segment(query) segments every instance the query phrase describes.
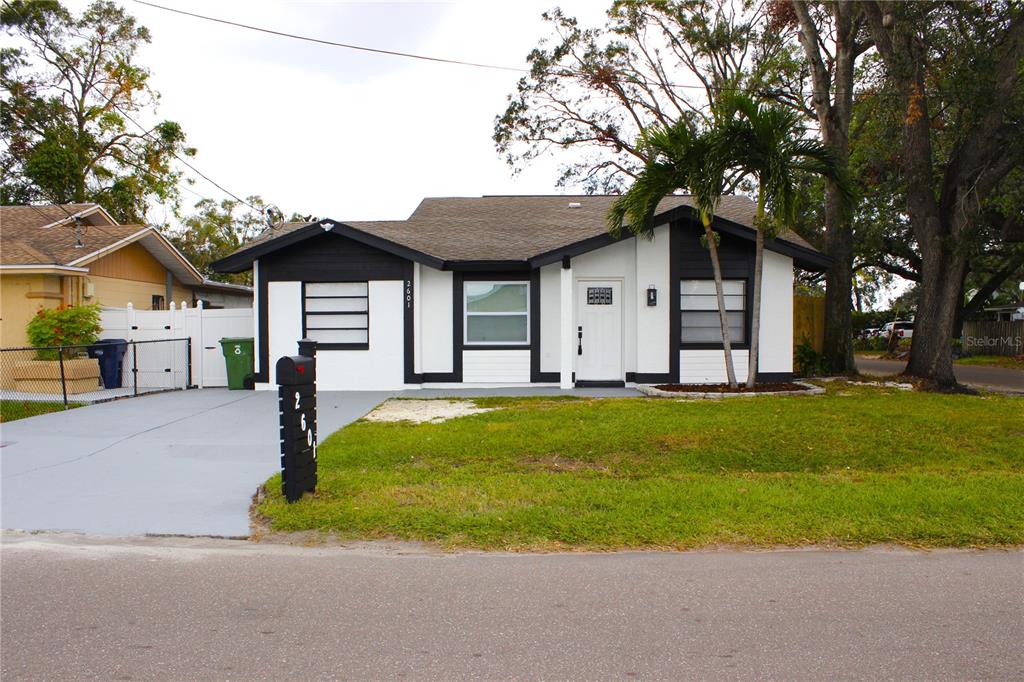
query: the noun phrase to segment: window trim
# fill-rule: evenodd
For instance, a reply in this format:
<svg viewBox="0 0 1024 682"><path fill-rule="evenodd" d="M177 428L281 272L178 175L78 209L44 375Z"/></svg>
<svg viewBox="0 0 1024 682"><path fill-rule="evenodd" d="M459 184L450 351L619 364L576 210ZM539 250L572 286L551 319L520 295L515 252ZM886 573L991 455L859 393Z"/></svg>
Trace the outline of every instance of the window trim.
<svg viewBox="0 0 1024 682"><path fill-rule="evenodd" d="M682 339L683 320L687 311L683 309L682 304L683 288L682 283L688 281L708 281L714 283L714 277L696 277L688 276L679 278L679 294L676 299L676 303L679 316L678 326L680 337L680 348L690 350L724 350L724 342L689 342ZM743 337L741 341L731 341L731 350L749 350L751 329L751 308L750 304L751 292L751 280L746 277L723 277L723 283L732 281L743 283L744 307L742 311L743 315ZM718 313L717 304L710 312Z"/></svg>
<svg viewBox="0 0 1024 682"><path fill-rule="evenodd" d="M370 307L369 280L340 280L324 281L317 280L313 281L302 281L301 294L301 304L302 334L303 338L308 338L307 315L366 315L366 328L367 342L341 343L333 342L329 343L317 342L316 349L321 350L369 350L370 326L371 326ZM367 311L313 311L307 312L306 307L307 298L354 299L365 299L367 303ZM307 284L360 284L365 282L367 289L366 296L306 296Z"/></svg>
<svg viewBox="0 0 1024 682"><path fill-rule="evenodd" d="M462 288L462 321L463 333L462 346L468 350L521 349L527 349L531 347L531 334L530 323L532 311L530 298L531 290L531 284L529 280L520 280L464 280ZM469 312L467 299L468 293L467 288L469 284L496 285L526 285L526 312ZM524 316L526 320L526 341L501 342L487 341L469 341L468 336L468 319L471 315L477 317L500 316Z"/></svg>

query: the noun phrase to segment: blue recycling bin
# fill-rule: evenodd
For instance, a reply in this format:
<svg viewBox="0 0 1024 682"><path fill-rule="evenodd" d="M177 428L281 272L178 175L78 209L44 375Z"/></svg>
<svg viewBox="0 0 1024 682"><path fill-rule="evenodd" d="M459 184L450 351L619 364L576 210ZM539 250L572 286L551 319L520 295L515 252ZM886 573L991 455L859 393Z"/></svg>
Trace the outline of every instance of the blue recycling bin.
<svg viewBox="0 0 1024 682"><path fill-rule="evenodd" d="M101 339L87 349L88 357L99 360L101 379L105 389L122 388L122 374L123 358L126 352L128 342L124 339Z"/></svg>

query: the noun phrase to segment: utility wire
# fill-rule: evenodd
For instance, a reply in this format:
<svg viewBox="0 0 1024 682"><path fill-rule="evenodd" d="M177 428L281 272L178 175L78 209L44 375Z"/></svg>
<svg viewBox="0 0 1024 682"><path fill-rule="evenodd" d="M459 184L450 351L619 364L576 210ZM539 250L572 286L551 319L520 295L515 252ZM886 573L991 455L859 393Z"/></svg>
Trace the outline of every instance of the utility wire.
<svg viewBox="0 0 1024 682"><path fill-rule="evenodd" d="M136 3L162 10L218 23L279 36L336 47L434 62L524 73L527 69L428 56L411 53L369 47L338 42L294 34L194 13L141 0L132 0Z"/></svg>
<svg viewBox="0 0 1024 682"><path fill-rule="evenodd" d="M187 11L154 3L147 0L131 0L135 3L157 9L203 20L282 37L334 47L440 63L520 73L531 73L530 69L493 64L451 59L344 43L271 29ZM686 84L648 80L640 78L612 78L614 82L678 89L691 89L703 91L757 93L750 88L704 84ZM557 73L558 76L585 77L587 74L569 69L564 69ZM801 90L792 93L805 98L813 97L815 92L805 92ZM877 92L869 93L878 96L886 93ZM941 94L938 90L931 94ZM863 91L855 94L865 94Z"/></svg>

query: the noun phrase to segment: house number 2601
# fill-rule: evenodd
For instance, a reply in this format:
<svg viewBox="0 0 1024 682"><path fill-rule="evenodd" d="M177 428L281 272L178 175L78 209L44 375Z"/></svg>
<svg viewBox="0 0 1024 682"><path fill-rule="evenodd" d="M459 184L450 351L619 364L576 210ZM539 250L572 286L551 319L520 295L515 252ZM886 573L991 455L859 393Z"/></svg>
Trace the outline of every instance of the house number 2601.
<svg viewBox="0 0 1024 682"><path fill-rule="evenodd" d="M316 446L313 441L313 433L308 427L306 415L303 411L300 415L300 427L306 436L307 446L313 447L313 456L316 457ZM294 395L295 401L295 409L300 410L300 393L296 391Z"/></svg>

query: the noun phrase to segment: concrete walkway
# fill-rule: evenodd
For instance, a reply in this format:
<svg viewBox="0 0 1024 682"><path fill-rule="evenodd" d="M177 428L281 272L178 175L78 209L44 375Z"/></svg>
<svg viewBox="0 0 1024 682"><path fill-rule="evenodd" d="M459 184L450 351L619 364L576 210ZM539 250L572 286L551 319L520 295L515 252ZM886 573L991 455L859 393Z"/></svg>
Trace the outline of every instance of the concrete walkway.
<svg viewBox="0 0 1024 682"><path fill-rule="evenodd" d="M225 540L49 538L41 535L3 538L2 679L269 680L371 679L442 680L566 679L621 680L887 680L1020 680L1024 675L1024 603L1021 589L1024 557L1020 551L794 550L785 551L512 555L495 553L425 554L405 545L389 551L275 546Z"/></svg>
<svg viewBox="0 0 1024 682"><path fill-rule="evenodd" d="M993 389L1003 391L1024 392L1024 371L1008 368L954 364L954 374L960 383L980 388ZM854 360L858 370L863 374L883 376L902 373L906 366L906 361L877 359L858 356Z"/></svg>
<svg viewBox="0 0 1024 682"><path fill-rule="evenodd" d="M11 422L0 426L0 497L0 526L7 529L70 531L108 535L170 534L236 537L249 534L248 510L254 491L279 468L277 391L235 391L207 389L156 394L84 407ZM628 389L580 389L565 393L554 388L513 388L505 389L422 390L403 392L321 392L318 396L318 434L320 442L389 397L399 395L413 397L527 395L629 396L641 394Z"/></svg>

